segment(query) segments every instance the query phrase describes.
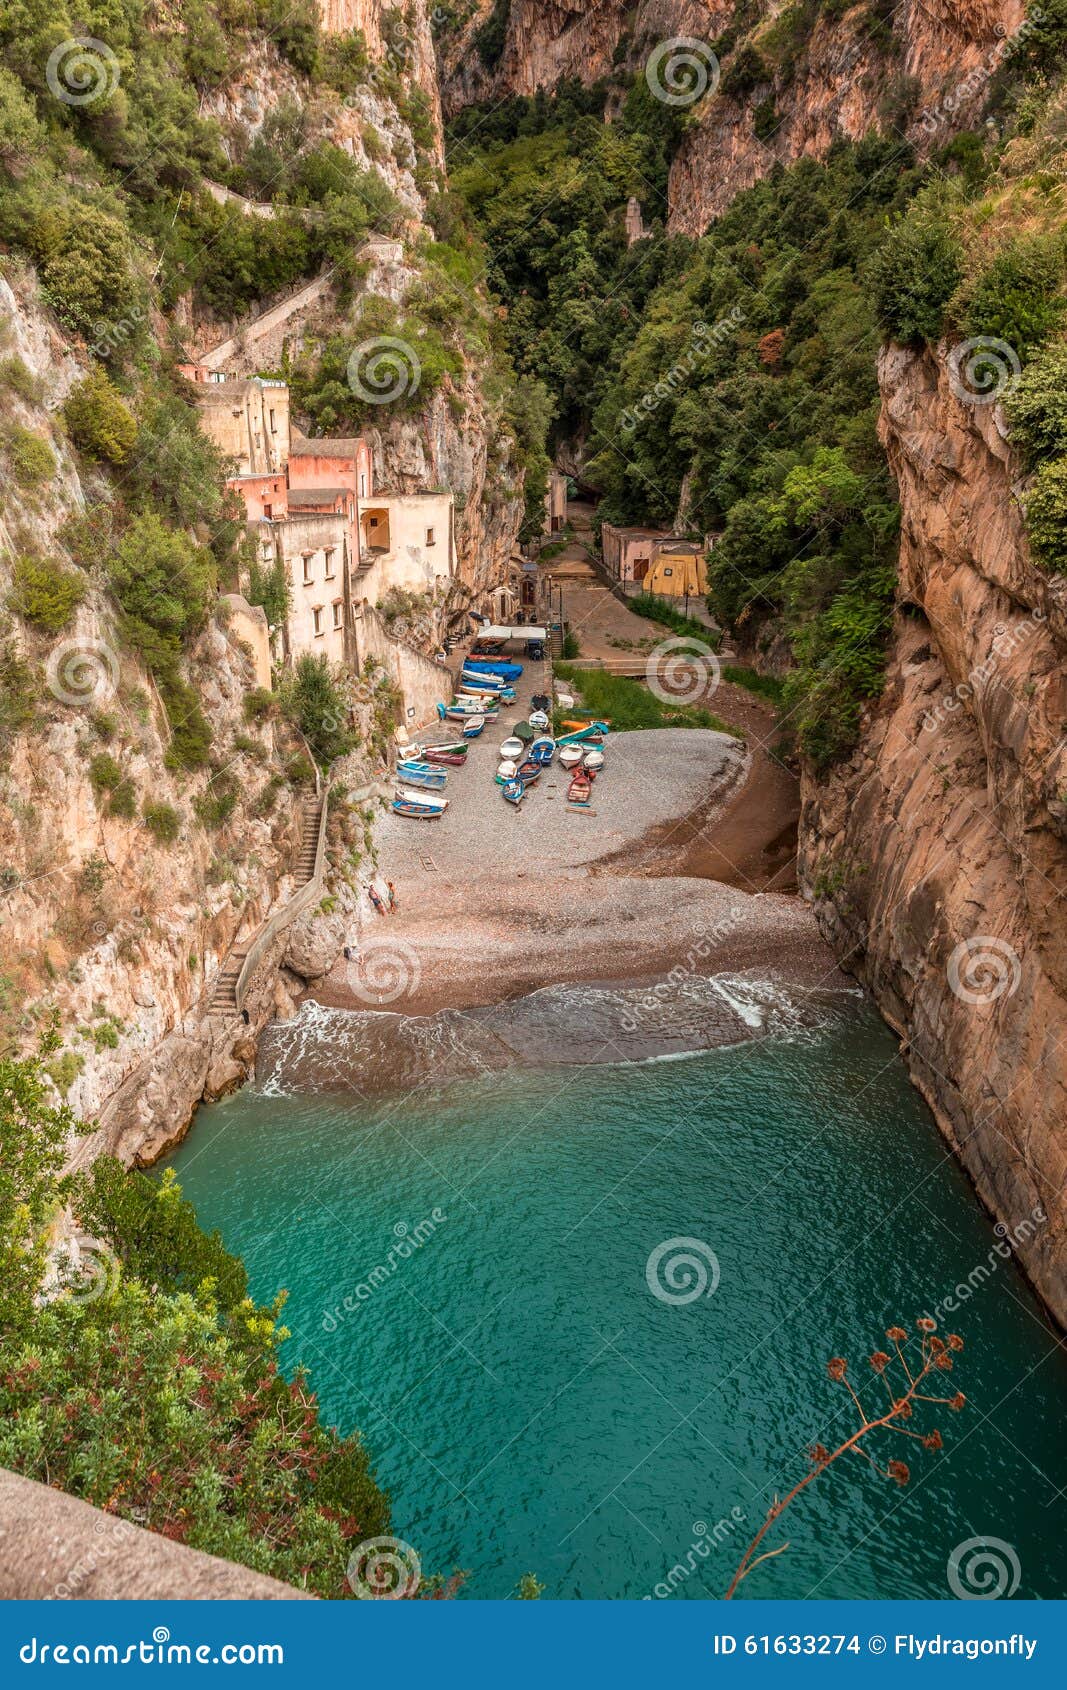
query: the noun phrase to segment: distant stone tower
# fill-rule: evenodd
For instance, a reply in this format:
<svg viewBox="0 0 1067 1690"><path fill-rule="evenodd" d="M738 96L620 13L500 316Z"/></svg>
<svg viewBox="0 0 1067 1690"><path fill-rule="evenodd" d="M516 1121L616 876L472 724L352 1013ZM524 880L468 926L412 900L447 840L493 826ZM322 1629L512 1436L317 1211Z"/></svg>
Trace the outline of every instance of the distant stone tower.
<svg viewBox="0 0 1067 1690"><path fill-rule="evenodd" d="M631 197L627 204L625 220L625 227L628 245L630 246L647 237L648 232L644 225L641 205L636 197Z"/></svg>

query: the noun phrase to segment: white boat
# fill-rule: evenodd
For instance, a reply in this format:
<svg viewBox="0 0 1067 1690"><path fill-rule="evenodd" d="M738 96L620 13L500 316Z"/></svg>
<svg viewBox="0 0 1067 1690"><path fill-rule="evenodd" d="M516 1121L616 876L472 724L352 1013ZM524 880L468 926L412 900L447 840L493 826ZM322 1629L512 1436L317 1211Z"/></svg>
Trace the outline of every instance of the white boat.
<svg viewBox="0 0 1067 1690"><path fill-rule="evenodd" d="M529 717L530 725L534 728L540 730L546 730L549 726L549 719L546 713L539 711L532 711Z"/></svg>
<svg viewBox="0 0 1067 1690"><path fill-rule="evenodd" d="M573 709L575 702L574 696L564 691L557 689L556 696L556 701L560 708L567 710Z"/></svg>
<svg viewBox="0 0 1067 1690"><path fill-rule="evenodd" d="M449 801L438 794L427 790L410 788L398 785L395 790L392 807L396 813L418 817L443 815L448 806Z"/></svg>
<svg viewBox="0 0 1067 1690"><path fill-rule="evenodd" d="M574 769L582 762L583 754L581 746L573 745L563 745L558 752L560 764L566 769Z"/></svg>
<svg viewBox="0 0 1067 1690"><path fill-rule="evenodd" d="M509 737L502 744L500 748L501 757L508 760L514 760L522 757L524 751L523 742L516 737Z"/></svg>
<svg viewBox="0 0 1067 1690"><path fill-rule="evenodd" d="M504 759L499 764L496 776L497 782L502 784L515 778L518 770L518 763L512 759Z"/></svg>
<svg viewBox="0 0 1067 1690"><path fill-rule="evenodd" d="M599 771L603 769L605 765L605 758L603 753L598 750L591 750L584 755L584 767L593 771Z"/></svg>

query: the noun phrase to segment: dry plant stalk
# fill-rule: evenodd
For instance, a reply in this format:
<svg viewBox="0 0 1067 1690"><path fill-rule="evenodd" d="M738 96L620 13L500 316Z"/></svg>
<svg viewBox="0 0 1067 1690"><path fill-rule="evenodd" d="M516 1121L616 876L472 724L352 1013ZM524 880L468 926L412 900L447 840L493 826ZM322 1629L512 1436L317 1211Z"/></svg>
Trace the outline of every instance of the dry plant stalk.
<svg viewBox="0 0 1067 1690"><path fill-rule="evenodd" d="M831 1452L819 1443L809 1448L810 1471L780 1500L775 1496L761 1527L748 1546L723 1599L731 1600L742 1581L761 1563L788 1550L790 1543L756 1554L769 1528L809 1485L846 1453L855 1452L867 1460L876 1472L904 1487L910 1480L910 1469L904 1461L893 1458L883 1468L863 1443L872 1432L886 1430L918 1441L923 1448L935 1451L942 1448L942 1435L936 1427L924 1434L898 1423L912 1419L915 1403L942 1405L957 1413L967 1402L961 1391L950 1397L931 1395L921 1389L934 1375L952 1371L953 1353L963 1350L963 1339L951 1332L943 1339L936 1334L936 1321L924 1316L916 1322L920 1338L920 1363L913 1375L901 1347L909 1339L906 1329L895 1324L885 1334L892 1344L906 1387L897 1395L888 1371L895 1365L889 1353L878 1349L869 1358L870 1367L883 1381L889 1402L885 1413L870 1418L847 1376L847 1361L840 1357L830 1359L827 1369L830 1379L846 1388L860 1417L860 1425Z"/></svg>

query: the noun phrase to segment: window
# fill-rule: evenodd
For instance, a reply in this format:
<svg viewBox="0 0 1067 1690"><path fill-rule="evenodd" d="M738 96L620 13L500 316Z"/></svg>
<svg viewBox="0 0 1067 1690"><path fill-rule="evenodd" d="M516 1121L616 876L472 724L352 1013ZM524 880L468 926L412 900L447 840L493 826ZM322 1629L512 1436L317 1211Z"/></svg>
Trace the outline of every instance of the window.
<svg viewBox="0 0 1067 1690"><path fill-rule="evenodd" d="M272 504L268 502L264 502L263 509L265 519L270 520L272 517L273 508Z"/></svg>
<svg viewBox="0 0 1067 1690"><path fill-rule="evenodd" d="M277 431L274 408L269 408L269 419L270 431L275 434Z"/></svg>
<svg viewBox="0 0 1067 1690"><path fill-rule="evenodd" d="M313 580L313 570L312 566L313 558L313 554L303 554L302 560L303 564L303 584L310 584Z"/></svg>
<svg viewBox="0 0 1067 1690"><path fill-rule="evenodd" d="M435 535L435 530L432 526L426 529L426 543L427 547L432 547L436 544Z"/></svg>
<svg viewBox="0 0 1067 1690"><path fill-rule="evenodd" d="M360 478L360 497L366 497L367 489L366 483L367 479L365 473L361 473Z"/></svg>
<svg viewBox="0 0 1067 1690"><path fill-rule="evenodd" d="M322 625L323 611L323 607L314 607L313 614L314 631L315 637L322 637L325 631Z"/></svg>
<svg viewBox="0 0 1067 1690"><path fill-rule="evenodd" d="M334 548L329 548L324 551L325 567L325 580L335 579L336 571L334 563Z"/></svg>
<svg viewBox="0 0 1067 1690"><path fill-rule="evenodd" d="M342 629L344 620L343 611L343 603L340 599L333 602L333 626L335 630Z"/></svg>
<svg viewBox="0 0 1067 1690"><path fill-rule="evenodd" d="M670 578L673 574L673 569L670 567L665 567L662 572L664 578Z"/></svg>

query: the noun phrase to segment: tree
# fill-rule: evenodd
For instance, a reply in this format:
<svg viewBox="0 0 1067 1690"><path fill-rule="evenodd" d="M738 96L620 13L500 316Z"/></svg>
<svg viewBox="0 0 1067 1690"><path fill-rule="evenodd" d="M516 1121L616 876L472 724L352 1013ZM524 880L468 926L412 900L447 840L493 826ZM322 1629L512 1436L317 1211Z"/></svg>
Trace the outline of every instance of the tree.
<svg viewBox="0 0 1067 1690"><path fill-rule="evenodd" d="M62 408L74 443L90 456L120 466L126 462L137 436L137 422L102 368L96 364L72 390Z"/></svg>
<svg viewBox="0 0 1067 1690"><path fill-rule="evenodd" d="M0 1329L9 1335L24 1332L30 1322L43 1276L46 1255L47 1227L69 1194L71 1181L62 1175L68 1145L77 1124L67 1105L53 1105L44 1059L59 1048L60 1041L53 1026L42 1038L39 1055L30 1059L0 1059Z"/></svg>
<svg viewBox="0 0 1067 1690"><path fill-rule="evenodd" d="M891 1457L883 1467L865 1443L876 1432L889 1431L910 1439L928 1451L939 1451L944 1445L938 1428L921 1434L905 1424L913 1418L916 1404L939 1405L958 1413L967 1401L961 1391L950 1397L929 1394L921 1388L953 1369L953 1355L963 1349L963 1340L955 1333L939 1338L933 1318L923 1316L916 1322L920 1337L919 1354L913 1371L904 1352L910 1335L899 1324L889 1328L886 1335L894 1348L894 1357L879 1349L868 1358L873 1380L881 1380L887 1405L871 1413L848 1378L846 1359L837 1356L826 1365L830 1380L843 1386L851 1398L861 1424L832 1450L817 1442L807 1452L811 1470L782 1498L775 1497L758 1532L747 1547L724 1597L731 1600L740 1584L761 1563L789 1549L788 1541L774 1549L756 1554L768 1531L784 1512L815 1480L846 1454L857 1453L882 1477L905 1487L911 1478L908 1463ZM894 1385L894 1363L903 1381Z"/></svg>

